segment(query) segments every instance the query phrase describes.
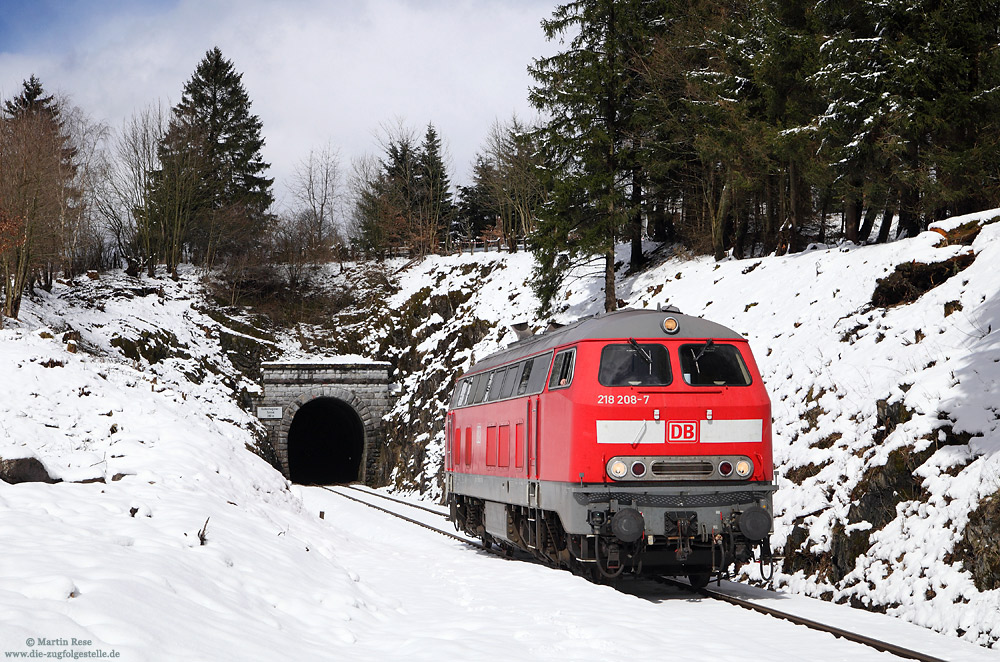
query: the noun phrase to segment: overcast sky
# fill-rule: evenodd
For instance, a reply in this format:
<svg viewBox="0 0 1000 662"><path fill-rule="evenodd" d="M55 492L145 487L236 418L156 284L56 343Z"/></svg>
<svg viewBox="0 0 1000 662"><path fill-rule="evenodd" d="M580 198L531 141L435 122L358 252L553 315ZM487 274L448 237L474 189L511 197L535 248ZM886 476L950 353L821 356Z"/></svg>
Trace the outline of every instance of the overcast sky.
<svg viewBox="0 0 1000 662"><path fill-rule="evenodd" d="M379 151L375 136L382 126L400 121L422 134L428 122L433 122L451 155L453 183L466 183L470 165L493 121L517 115L528 121L537 116L526 100L531 80L526 71L531 59L553 53L558 46L545 40L539 21L551 15L556 0L215 0L0 0L0 97L7 99L19 93L22 80L35 73L48 91L63 94L93 118L117 129L132 112L158 102L177 104L183 86L207 51L217 45L239 72L263 126L265 160L271 163L277 197L286 198L286 186L296 164L327 141L340 150L345 172L354 157Z"/></svg>

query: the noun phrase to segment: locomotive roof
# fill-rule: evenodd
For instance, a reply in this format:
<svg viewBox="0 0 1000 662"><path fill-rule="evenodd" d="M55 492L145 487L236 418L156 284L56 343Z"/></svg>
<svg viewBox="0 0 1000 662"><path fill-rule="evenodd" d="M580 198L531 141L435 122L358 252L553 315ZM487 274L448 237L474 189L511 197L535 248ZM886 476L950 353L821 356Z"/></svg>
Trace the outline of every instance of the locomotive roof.
<svg viewBox="0 0 1000 662"><path fill-rule="evenodd" d="M514 342L506 348L475 363L469 370L469 374L493 368L497 366L561 346L584 340L607 339L678 339L744 339L741 335L723 325L700 318L665 310L661 311L644 309L624 309L582 318L568 325ZM661 325L667 317L673 317L679 324L679 330L673 334L666 333Z"/></svg>

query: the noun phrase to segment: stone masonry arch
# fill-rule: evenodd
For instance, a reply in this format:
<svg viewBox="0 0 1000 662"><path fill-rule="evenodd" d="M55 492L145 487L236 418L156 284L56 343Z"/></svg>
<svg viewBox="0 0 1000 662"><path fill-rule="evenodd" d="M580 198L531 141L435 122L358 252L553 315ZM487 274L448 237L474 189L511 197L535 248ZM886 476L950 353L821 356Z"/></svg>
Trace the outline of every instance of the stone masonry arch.
<svg viewBox="0 0 1000 662"><path fill-rule="evenodd" d="M385 442L385 432L382 419L392 404L393 394L389 379L390 365L384 362L340 361L335 359L313 362L268 362L263 364L263 393L257 400L257 414L268 430L268 438L285 476L294 482L326 484L358 481L367 483L376 475L380 451Z"/></svg>

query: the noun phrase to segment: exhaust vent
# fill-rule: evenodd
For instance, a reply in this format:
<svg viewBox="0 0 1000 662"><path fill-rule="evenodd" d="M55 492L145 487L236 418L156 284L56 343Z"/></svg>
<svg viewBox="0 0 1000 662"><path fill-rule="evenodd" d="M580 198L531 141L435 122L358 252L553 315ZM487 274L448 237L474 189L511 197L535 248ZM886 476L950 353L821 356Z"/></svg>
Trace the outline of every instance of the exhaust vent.
<svg viewBox="0 0 1000 662"><path fill-rule="evenodd" d="M518 340L523 340L532 337L534 334L527 322L512 324L511 328L515 333Z"/></svg>

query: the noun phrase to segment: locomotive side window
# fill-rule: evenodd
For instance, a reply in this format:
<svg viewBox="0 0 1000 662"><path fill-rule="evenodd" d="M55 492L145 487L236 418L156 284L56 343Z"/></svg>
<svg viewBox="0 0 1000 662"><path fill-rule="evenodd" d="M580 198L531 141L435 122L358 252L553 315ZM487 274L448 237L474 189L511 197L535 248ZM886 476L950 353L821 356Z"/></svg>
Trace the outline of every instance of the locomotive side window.
<svg viewBox="0 0 1000 662"><path fill-rule="evenodd" d="M520 379L517 389L517 395L529 395L541 392L544 386L548 367L552 356L552 352L545 354L526 361Z"/></svg>
<svg viewBox="0 0 1000 662"><path fill-rule="evenodd" d="M640 344L631 339L628 343L606 345L602 350L598 378L599 383L604 386L668 386L672 381L669 358L666 348L661 344L644 343Z"/></svg>
<svg viewBox="0 0 1000 662"><path fill-rule="evenodd" d="M731 345L719 345L710 340L706 343L682 345L679 351L682 372L686 383L695 386L747 386L751 384L751 377L738 349Z"/></svg>
<svg viewBox="0 0 1000 662"><path fill-rule="evenodd" d="M489 379L493 373L481 373L475 377L473 388L474 395L472 403L478 403L482 402L485 396L486 390L489 384Z"/></svg>
<svg viewBox="0 0 1000 662"><path fill-rule="evenodd" d="M527 391L528 385L533 368L534 363L533 359L525 362L525 364L519 380L519 384L517 390L517 395L524 395Z"/></svg>
<svg viewBox="0 0 1000 662"><path fill-rule="evenodd" d="M540 356L533 358L534 365L532 369L531 377L528 382L527 387L527 394L533 394L540 393L543 389L545 385L549 366L552 358L552 351Z"/></svg>
<svg viewBox="0 0 1000 662"><path fill-rule="evenodd" d="M524 465L524 422L517 422L515 425L515 467L520 470Z"/></svg>
<svg viewBox="0 0 1000 662"><path fill-rule="evenodd" d="M498 453L497 442L497 425L492 425L487 427L486 442L486 466L497 466Z"/></svg>
<svg viewBox="0 0 1000 662"><path fill-rule="evenodd" d="M460 381L456 389L455 396L452 406L455 407L460 407L468 404L472 381L470 378L465 378Z"/></svg>
<svg viewBox="0 0 1000 662"><path fill-rule="evenodd" d="M509 467L510 463L510 428L509 424L500 424L498 431L498 466L503 467Z"/></svg>
<svg viewBox="0 0 1000 662"><path fill-rule="evenodd" d="M508 398L513 394L514 388L519 378L520 371L523 365L521 362L508 368L503 381L503 387L500 396L502 398Z"/></svg>
<svg viewBox="0 0 1000 662"><path fill-rule="evenodd" d="M491 402L497 400L500 396L505 370L501 368L492 372L490 378L490 380L486 397L486 401Z"/></svg>
<svg viewBox="0 0 1000 662"><path fill-rule="evenodd" d="M559 352L556 356L549 384L550 389L562 388L570 385L573 377L573 370L575 359L575 349L572 349Z"/></svg>

